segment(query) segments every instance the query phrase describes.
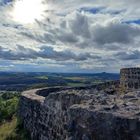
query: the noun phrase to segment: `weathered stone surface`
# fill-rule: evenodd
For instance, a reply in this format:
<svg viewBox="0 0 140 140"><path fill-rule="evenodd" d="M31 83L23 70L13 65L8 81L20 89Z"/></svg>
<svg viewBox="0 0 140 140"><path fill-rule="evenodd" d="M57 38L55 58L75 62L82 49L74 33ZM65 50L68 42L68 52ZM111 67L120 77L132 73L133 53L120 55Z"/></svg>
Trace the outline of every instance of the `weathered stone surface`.
<svg viewBox="0 0 140 140"><path fill-rule="evenodd" d="M106 83L91 87L71 88L55 88L32 90L24 92L21 97L20 102L19 114L24 123L24 125L30 132L33 140L140 140L140 90L128 92L125 95L117 93L120 92L116 90L118 86L118 82L112 82L110 83Z"/></svg>
<svg viewBox="0 0 140 140"><path fill-rule="evenodd" d="M125 90L134 89L139 89L140 87L140 68L124 68L120 70L120 84L121 88Z"/></svg>

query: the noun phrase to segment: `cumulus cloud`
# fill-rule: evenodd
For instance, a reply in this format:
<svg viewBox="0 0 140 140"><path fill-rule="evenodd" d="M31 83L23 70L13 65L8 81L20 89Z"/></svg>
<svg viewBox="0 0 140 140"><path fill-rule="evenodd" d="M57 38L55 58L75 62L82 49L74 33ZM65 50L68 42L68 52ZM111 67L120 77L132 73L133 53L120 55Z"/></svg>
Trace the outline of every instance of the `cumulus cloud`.
<svg viewBox="0 0 140 140"><path fill-rule="evenodd" d="M99 44L103 44L118 43L128 44L132 42L135 38L135 37L140 36L140 28L138 27L134 27L131 25L124 24L118 23L109 23L108 25L104 26L98 26L94 28L97 28L93 31L94 37L94 41Z"/></svg>
<svg viewBox="0 0 140 140"><path fill-rule="evenodd" d="M43 46L42 45L38 51L36 50L34 50L30 48L25 48L24 46L18 45L17 44L16 50L8 50L0 46L0 58L10 60L25 60L41 58L54 60L59 61L65 61L69 60L82 61L90 59L88 58L94 59L98 59L102 57L96 56L94 54L94 56L89 53L83 53L85 54L79 53L81 54L76 54L68 50L62 51L56 51L51 47Z"/></svg>
<svg viewBox="0 0 140 140"><path fill-rule="evenodd" d="M49 30L45 29L46 32L42 34L35 34L22 32L22 34L30 38L34 39L43 43L50 43L54 44L61 43L63 44L66 43L73 46L78 47L84 48L85 47L98 47L99 45L102 47L106 47L103 45L113 44L111 43L125 44L127 45L135 40L135 38L140 37L140 27L134 25L123 23L118 20L111 20L110 22L107 18L105 22L101 22L99 23L93 20L92 22L91 18L94 18L94 16L90 16L90 17L86 14L85 14L78 12L74 12L65 17L60 23L57 23L58 28L52 27L54 28L50 27Z"/></svg>
<svg viewBox="0 0 140 140"><path fill-rule="evenodd" d="M127 52L120 52L114 55L116 56L116 57L122 60L135 60L140 59L140 51L138 50L133 50L135 51Z"/></svg>
<svg viewBox="0 0 140 140"><path fill-rule="evenodd" d="M36 64L37 63L44 65L40 62L44 60L49 60L54 65L59 62L66 68L68 67L74 70L103 70L101 71L107 70L110 65L110 71L114 71L113 67L119 71L119 68L124 66L124 59L126 64L130 66L131 61L136 61L132 63L137 65L140 58L139 52L140 48L139 45L140 41L139 6L139 1L137 0L132 1L128 0L123 1L119 0L114 2L109 0L104 1L96 0L93 3L93 0L77 0L73 2L73 0L61 1L63 0L44 0L44 5L46 2L46 15L44 15L44 19L40 21L36 20L32 25L27 25L23 24L13 21L9 14L7 13L11 12L12 4L12 0L0 0L0 8L1 12L0 17L0 47L0 58L2 59L15 61L36 60ZM68 61L72 61L73 65L67 65ZM43 60L38 61L39 58Z"/></svg>

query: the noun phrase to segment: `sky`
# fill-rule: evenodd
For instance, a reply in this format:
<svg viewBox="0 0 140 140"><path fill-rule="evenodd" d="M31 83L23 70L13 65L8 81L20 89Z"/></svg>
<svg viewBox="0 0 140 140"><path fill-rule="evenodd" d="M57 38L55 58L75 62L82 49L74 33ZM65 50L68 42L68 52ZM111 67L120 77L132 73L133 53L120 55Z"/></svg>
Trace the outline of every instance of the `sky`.
<svg viewBox="0 0 140 140"><path fill-rule="evenodd" d="M120 68L129 67L139 67L140 65L140 0L69 0L0 0L0 71L47 72L56 72L93 73L104 72L119 73Z"/></svg>

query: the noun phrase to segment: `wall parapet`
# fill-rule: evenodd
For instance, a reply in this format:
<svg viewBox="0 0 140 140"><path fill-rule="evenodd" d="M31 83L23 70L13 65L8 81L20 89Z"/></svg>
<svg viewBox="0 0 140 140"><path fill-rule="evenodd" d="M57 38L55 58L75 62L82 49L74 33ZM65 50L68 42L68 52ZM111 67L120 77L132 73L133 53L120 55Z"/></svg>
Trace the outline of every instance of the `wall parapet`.
<svg viewBox="0 0 140 140"><path fill-rule="evenodd" d="M140 107L139 109L140 101L140 91L138 90L129 92L124 95L118 94L116 89L114 88L119 86L119 81L114 82L110 82L92 86L86 87L78 87L74 88L66 87L47 88L25 91L22 95L20 101L19 115L23 121L25 127L31 134L32 140L107 140L140 140Z"/></svg>
<svg viewBox="0 0 140 140"><path fill-rule="evenodd" d="M121 88L125 90L134 89L139 89L140 87L140 68L124 68L120 70L120 84Z"/></svg>

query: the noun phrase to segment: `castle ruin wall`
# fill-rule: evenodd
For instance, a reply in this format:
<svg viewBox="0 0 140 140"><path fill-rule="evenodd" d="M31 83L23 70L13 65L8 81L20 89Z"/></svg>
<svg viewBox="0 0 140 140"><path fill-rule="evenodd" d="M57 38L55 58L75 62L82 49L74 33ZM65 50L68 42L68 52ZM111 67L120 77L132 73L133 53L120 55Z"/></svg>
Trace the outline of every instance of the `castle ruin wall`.
<svg viewBox="0 0 140 140"><path fill-rule="evenodd" d="M113 92L109 89L115 86L118 86L118 81L117 83L113 82L114 83L107 83L101 84L97 86L83 88L54 88L54 93L52 88L50 88L26 91L22 94L20 101L20 105L19 112L20 117L23 121L24 127L30 132L32 140L140 140L140 109L138 105L140 102L140 91L123 95L116 96L116 91Z"/></svg>
<svg viewBox="0 0 140 140"><path fill-rule="evenodd" d="M121 88L125 90L134 89L139 89L140 87L140 68L123 68L122 70L121 68L120 75L120 84Z"/></svg>

